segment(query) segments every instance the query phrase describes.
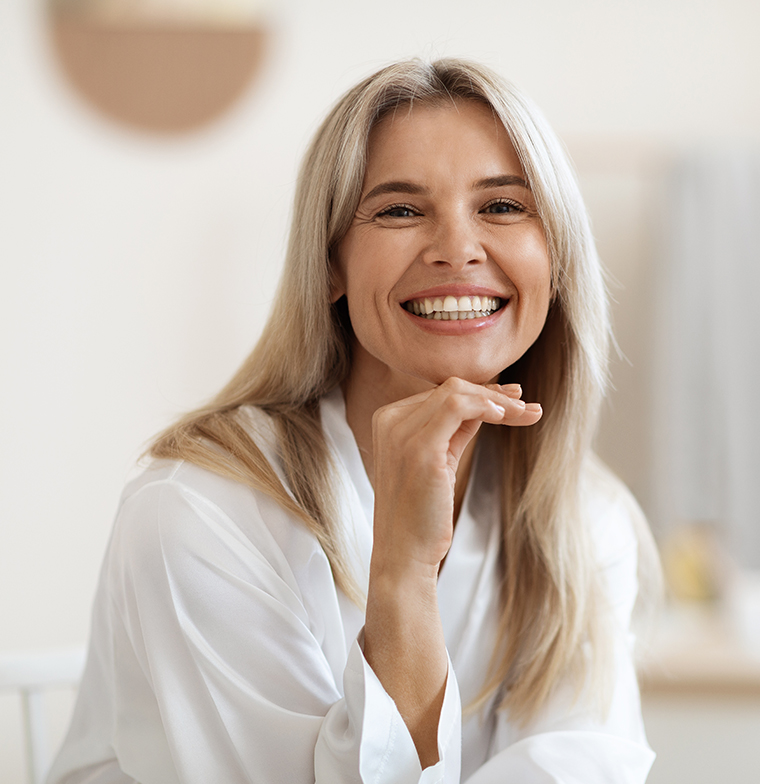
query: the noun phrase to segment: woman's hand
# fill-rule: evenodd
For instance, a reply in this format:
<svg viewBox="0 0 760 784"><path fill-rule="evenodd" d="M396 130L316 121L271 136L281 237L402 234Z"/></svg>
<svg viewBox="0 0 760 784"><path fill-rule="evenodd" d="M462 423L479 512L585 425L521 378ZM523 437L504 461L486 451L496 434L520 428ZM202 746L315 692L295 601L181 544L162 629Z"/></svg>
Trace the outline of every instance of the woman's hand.
<svg viewBox="0 0 760 784"><path fill-rule="evenodd" d="M439 387L378 409L373 418L373 463L375 503L373 560L384 569L403 572L409 569L437 574L438 567L449 549L453 532L455 487L461 459L483 422L516 426L535 424L541 417L541 405L523 403L519 385L478 385L456 378L450 378Z"/></svg>
<svg viewBox="0 0 760 784"><path fill-rule="evenodd" d="M477 385L453 377L439 387L378 409L373 418L373 469L375 496L374 539L367 604L364 649L365 657L404 718L424 768L438 761L437 730L447 676L447 658L437 601L437 573L452 541L457 473L481 424L530 425L541 419L541 405L522 403L520 386Z"/></svg>

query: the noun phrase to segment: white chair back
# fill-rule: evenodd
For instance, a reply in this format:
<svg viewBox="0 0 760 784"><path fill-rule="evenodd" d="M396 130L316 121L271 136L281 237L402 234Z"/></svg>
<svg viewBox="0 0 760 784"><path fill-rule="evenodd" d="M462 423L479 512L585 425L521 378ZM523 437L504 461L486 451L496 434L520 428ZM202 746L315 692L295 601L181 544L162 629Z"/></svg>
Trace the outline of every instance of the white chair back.
<svg viewBox="0 0 760 784"><path fill-rule="evenodd" d="M86 653L84 646L50 651L10 653L0 653L0 691L14 691L20 694L22 702L25 752L27 761L28 781L32 784L42 784L52 761L52 751L49 744L45 709L44 692L49 689L65 687L76 687L83 671Z"/></svg>

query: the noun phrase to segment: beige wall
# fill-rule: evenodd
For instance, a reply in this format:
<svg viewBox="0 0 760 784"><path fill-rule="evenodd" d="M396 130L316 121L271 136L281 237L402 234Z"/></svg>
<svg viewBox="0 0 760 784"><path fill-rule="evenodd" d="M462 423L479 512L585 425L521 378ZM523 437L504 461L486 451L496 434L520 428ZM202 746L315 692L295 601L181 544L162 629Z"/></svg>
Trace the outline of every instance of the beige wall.
<svg viewBox="0 0 760 784"><path fill-rule="evenodd" d="M602 254L617 281L615 314L620 344L630 363L615 362L615 384L599 449L647 504L649 412L661 403L648 382L652 287L657 284L649 253L663 168L684 148L707 142L760 138L760 6L750 0L547 0L528 3L440 0L358 3L353 0L280 0L272 6L272 52L258 85L226 120L174 143L138 136L98 118L65 87L51 59L36 1L4 0L0 4L0 307L2 350L2 466L0 470L0 651L72 644L86 639L90 603L119 490L144 440L176 414L214 392L243 358L262 325L278 274L297 159L311 131L330 102L359 77L397 56L453 54L481 59L512 79L540 104L576 158ZM0 746L0 780L14 782L19 768ZM0 724L11 722L12 705L0 698Z"/></svg>

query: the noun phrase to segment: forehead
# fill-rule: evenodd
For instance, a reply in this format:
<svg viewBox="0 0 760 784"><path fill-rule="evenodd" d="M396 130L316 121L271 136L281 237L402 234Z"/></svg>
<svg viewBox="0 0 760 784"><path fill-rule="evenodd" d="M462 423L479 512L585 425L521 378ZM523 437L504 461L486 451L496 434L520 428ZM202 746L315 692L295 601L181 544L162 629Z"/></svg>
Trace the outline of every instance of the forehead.
<svg viewBox="0 0 760 784"><path fill-rule="evenodd" d="M523 174L519 158L504 126L491 107L478 101L459 99L430 103L405 104L386 114L372 128L368 141L365 182L376 177L428 168L437 161L442 171L449 167L481 167L489 170L481 172L480 176L495 176L501 174Z"/></svg>

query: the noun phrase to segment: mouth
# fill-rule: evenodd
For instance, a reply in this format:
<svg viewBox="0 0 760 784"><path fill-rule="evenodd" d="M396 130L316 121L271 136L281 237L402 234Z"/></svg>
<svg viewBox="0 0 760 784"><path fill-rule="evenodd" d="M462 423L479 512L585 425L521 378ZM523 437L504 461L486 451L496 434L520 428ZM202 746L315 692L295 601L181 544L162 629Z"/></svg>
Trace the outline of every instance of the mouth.
<svg viewBox="0 0 760 784"><path fill-rule="evenodd" d="M488 317L506 305L509 300L496 297L482 296L459 296L448 295L443 297L413 299L401 304L403 308L414 315L430 320L468 320Z"/></svg>

